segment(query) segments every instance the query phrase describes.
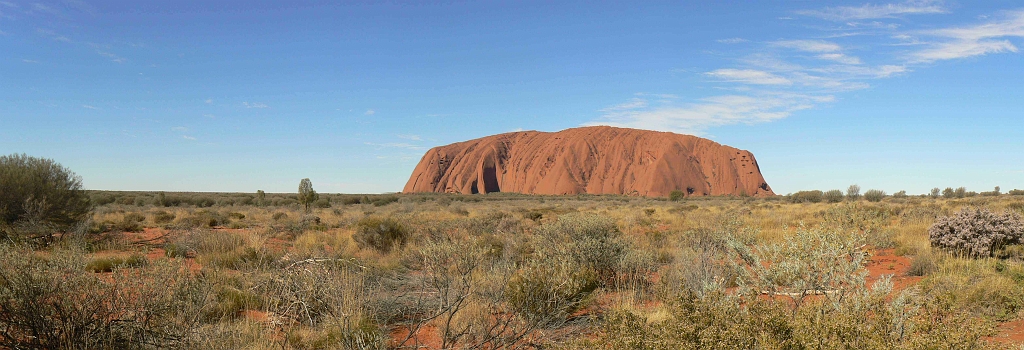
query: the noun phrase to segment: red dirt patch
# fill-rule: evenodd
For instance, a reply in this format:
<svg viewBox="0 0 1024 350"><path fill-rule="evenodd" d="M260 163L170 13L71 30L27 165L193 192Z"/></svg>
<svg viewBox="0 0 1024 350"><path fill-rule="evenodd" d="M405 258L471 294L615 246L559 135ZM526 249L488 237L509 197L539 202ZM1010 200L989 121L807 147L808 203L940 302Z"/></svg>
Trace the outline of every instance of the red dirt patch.
<svg viewBox="0 0 1024 350"><path fill-rule="evenodd" d="M884 275L892 275L893 287L894 292L901 291L918 283L923 278L919 276L907 276L907 272L910 267L911 259L905 256L896 256L893 249L874 250L866 266L868 273L867 281L870 286L872 284Z"/></svg>

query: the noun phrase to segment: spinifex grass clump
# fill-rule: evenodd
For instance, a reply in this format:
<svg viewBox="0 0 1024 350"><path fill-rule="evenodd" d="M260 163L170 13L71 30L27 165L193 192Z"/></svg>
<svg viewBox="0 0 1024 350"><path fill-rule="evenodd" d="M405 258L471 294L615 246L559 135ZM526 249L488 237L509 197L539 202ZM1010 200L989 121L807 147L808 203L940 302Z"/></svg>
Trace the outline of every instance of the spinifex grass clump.
<svg viewBox="0 0 1024 350"><path fill-rule="evenodd" d="M987 257L992 256L1000 249L1007 245L1020 244L1024 235L1024 222L1017 214L1006 212L998 215L986 209L976 208L965 208L954 215L940 218L929 229L929 235L930 241L933 246L975 257Z"/></svg>

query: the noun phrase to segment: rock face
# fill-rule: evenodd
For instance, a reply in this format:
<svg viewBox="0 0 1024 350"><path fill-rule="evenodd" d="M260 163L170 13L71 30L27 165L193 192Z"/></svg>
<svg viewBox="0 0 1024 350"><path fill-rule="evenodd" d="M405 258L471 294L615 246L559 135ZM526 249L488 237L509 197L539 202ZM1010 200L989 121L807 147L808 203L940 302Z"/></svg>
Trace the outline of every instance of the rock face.
<svg viewBox="0 0 1024 350"><path fill-rule="evenodd" d="M404 193L435 192L468 194L502 192L551 195L582 194L618 194L652 196L668 196L673 190L680 190L691 196L716 195L739 195L766 196L774 194L761 175L758 165L752 153L693 136L672 133L600 126L569 129L553 133L530 131L506 133L429 149L418 164L404 188Z"/></svg>

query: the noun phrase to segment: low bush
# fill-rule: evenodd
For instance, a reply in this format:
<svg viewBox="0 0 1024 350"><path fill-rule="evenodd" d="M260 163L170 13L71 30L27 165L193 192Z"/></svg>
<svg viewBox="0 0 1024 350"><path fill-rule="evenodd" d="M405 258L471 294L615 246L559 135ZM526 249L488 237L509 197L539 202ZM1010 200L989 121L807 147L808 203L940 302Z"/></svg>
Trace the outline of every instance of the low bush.
<svg viewBox="0 0 1024 350"><path fill-rule="evenodd" d="M675 190L670 192L669 199L672 201L677 201L681 200L685 197L685 193L683 191L679 190Z"/></svg>
<svg viewBox="0 0 1024 350"><path fill-rule="evenodd" d="M146 266L148 263L148 259L142 255L137 253L126 257L122 256L101 257L92 260L86 265L85 270L96 273L105 272L110 272L118 268L136 268Z"/></svg>
<svg viewBox="0 0 1024 350"><path fill-rule="evenodd" d="M403 246L410 237L410 231L405 225L396 219L391 217L365 217L357 222L356 227L356 232L352 237L360 248L370 247L380 252L387 252L394 248Z"/></svg>
<svg viewBox="0 0 1024 350"><path fill-rule="evenodd" d="M82 179L68 169L50 159L38 158L15 154L7 156L0 156L0 237L6 236L11 240L21 239L36 240L41 238L48 241L54 232L70 230L87 219L91 207L89 195L82 189ZM19 225L37 229L18 230Z"/></svg>
<svg viewBox="0 0 1024 350"><path fill-rule="evenodd" d="M843 201L844 197L843 191L836 189L830 190L823 193L823 198L826 202L831 203L838 203Z"/></svg>
<svg viewBox="0 0 1024 350"><path fill-rule="evenodd" d="M176 217L176 215L163 210L159 210L152 213L152 221L156 224L166 224L172 222Z"/></svg>
<svg viewBox="0 0 1024 350"><path fill-rule="evenodd" d="M206 285L190 274L178 274L182 267L165 261L145 269L113 270L113 274L102 276L87 272L84 256L80 252L59 250L43 260L35 252L7 246L0 246L0 298L3 306L0 311L0 347L11 349L122 349L145 348L193 348L191 342L199 326L196 321L208 293Z"/></svg>
<svg viewBox="0 0 1024 350"><path fill-rule="evenodd" d="M940 218L929 228L929 239L933 246L974 257L989 257L1004 246L1012 244L1020 244L1024 235L1024 223L1018 214L1008 212L1001 214L996 214L986 209L976 208L965 208L953 215Z"/></svg>
<svg viewBox="0 0 1024 350"><path fill-rule="evenodd" d="M933 255L929 253L919 253L918 255L914 256L906 273L909 276L925 276L934 272L938 269L938 265Z"/></svg>
<svg viewBox="0 0 1024 350"><path fill-rule="evenodd" d="M794 193L790 196L790 201L794 203L818 203L822 201L824 194L821 190L813 190L811 191L801 191Z"/></svg>
<svg viewBox="0 0 1024 350"><path fill-rule="evenodd" d="M867 201L872 202L879 202L883 200L887 195L885 191L875 189L871 189L864 193L864 197Z"/></svg>

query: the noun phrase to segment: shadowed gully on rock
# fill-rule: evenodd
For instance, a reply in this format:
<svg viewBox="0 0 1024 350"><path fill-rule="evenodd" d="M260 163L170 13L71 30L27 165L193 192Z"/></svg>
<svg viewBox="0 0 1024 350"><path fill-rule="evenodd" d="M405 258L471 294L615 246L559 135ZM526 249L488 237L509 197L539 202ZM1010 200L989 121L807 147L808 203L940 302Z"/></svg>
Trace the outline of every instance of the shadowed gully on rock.
<svg viewBox="0 0 1024 350"><path fill-rule="evenodd" d="M774 194L762 176L758 165L752 153L691 135L602 126L569 129L554 133L531 131L505 133L430 149L418 164L404 188L404 193L435 192L468 194L502 192L550 195L583 194L617 194L651 196L667 196L673 191L683 191L687 196L732 195L768 196Z"/></svg>

